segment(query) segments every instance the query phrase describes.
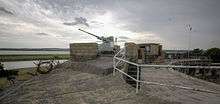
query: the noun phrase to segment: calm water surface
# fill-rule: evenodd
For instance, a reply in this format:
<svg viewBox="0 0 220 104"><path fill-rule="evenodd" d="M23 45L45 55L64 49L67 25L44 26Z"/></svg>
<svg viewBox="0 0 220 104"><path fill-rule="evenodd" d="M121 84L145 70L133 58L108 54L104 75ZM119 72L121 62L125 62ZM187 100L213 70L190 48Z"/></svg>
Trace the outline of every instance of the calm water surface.
<svg viewBox="0 0 220 104"><path fill-rule="evenodd" d="M8 54L6 55L15 54L69 54L69 51L10 51L0 50L0 55L3 55Z"/></svg>
<svg viewBox="0 0 220 104"><path fill-rule="evenodd" d="M69 51L10 51L0 50L0 55L4 55L17 54L69 54ZM21 68L35 67L36 66L32 63L37 61L14 61L12 62L1 62L5 65L3 66L8 70L16 69ZM61 63L68 60L59 60L60 63L61 61Z"/></svg>
<svg viewBox="0 0 220 104"><path fill-rule="evenodd" d="M33 62L38 62L36 61L16 61L12 62L1 62L3 63L5 68L8 70L16 69L21 68L35 67L36 67ZM68 60L59 60L60 63L62 63ZM58 61L57 59L56 61Z"/></svg>

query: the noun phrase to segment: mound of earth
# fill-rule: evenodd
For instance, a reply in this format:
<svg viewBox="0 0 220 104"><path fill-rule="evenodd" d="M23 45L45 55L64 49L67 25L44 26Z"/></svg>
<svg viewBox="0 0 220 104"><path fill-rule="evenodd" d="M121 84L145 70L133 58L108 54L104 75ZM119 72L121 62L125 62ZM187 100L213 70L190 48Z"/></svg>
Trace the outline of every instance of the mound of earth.
<svg viewBox="0 0 220 104"><path fill-rule="evenodd" d="M138 94L135 93L135 88L132 87L124 81L122 76L119 72L114 76L111 74L112 70L110 66L112 66L112 58L100 58L96 60L92 60L85 62L67 62L56 67L56 69L47 74L36 76L31 79L24 82L18 85L12 86L0 93L0 104L186 104L220 104L220 85L212 83L189 77L181 73L169 70L163 68L159 69L149 68L143 68L141 80L161 83L171 85L185 86L204 89L210 90L216 92L214 93L202 92L198 91L188 90L172 87L161 86L155 85L151 85L141 84L141 88Z"/></svg>
<svg viewBox="0 0 220 104"><path fill-rule="evenodd" d="M169 104L176 102L171 102L146 94L143 92L136 94L135 89L126 83L125 83L119 73L115 76L110 75L104 76L76 71L72 69L66 64L64 63L63 68L59 67L48 74L37 76L25 82L19 86L13 86L2 92L1 100L0 103L3 104L132 104L136 103L145 104L156 104L165 103Z"/></svg>

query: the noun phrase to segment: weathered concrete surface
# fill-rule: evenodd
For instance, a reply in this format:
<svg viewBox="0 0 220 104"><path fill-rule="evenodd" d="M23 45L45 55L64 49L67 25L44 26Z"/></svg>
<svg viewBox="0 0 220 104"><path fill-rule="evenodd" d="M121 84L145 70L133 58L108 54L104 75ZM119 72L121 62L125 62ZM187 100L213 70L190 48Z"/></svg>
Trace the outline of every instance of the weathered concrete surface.
<svg viewBox="0 0 220 104"><path fill-rule="evenodd" d="M84 61L92 59L95 59L97 57L98 53L98 44L96 43L71 43L70 46L70 59L73 61Z"/></svg>
<svg viewBox="0 0 220 104"><path fill-rule="evenodd" d="M219 104L220 100L220 86L216 84L188 77L181 73L164 69L142 69L142 79L148 81L153 81L161 83L170 84L181 85L185 86L194 87L216 91L217 94L187 90L180 89L154 85L142 85L140 90L138 94L135 94L135 89L129 85L123 80L121 75L117 73L115 77L111 75L103 76L98 75L74 70L71 66L71 62L60 65L59 67L48 74L37 76L17 86L12 86L0 93L0 104L182 104ZM99 62L100 67L109 67L99 61L90 61L94 63ZM106 62L103 63L108 63L106 58Z"/></svg>
<svg viewBox="0 0 220 104"><path fill-rule="evenodd" d="M59 68L55 70L48 74L35 77L33 79L29 80L19 87L15 86L9 88L3 92L1 98L4 96L4 98L0 100L0 104L136 104L134 103L143 104L172 104L176 102L170 102L156 97L150 96L144 92L135 95L135 89L129 85L124 82L121 78L119 74L114 77L110 75L102 77L98 75L86 73L75 71L69 67L68 63L63 65L65 68Z"/></svg>
<svg viewBox="0 0 220 104"><path fill-rule="evenodd" d="M135 62L135 64L138 60L138 45L134 43L130 42L129 43L125 43L125 53L127 60L132 61L130 62Z"/></svg>
<svg viewBox="0 0 220 104"><path fill-rule="evenodd" d="M131 43L125 43L125 52L126 60L130 60L128 61L136 63L138 62L138 45L134 43L130 42ZM137 77L139 78L140 80L140 75L139 73L139 77L137 75L137 67L134 65L127 63L125 63L124 68L123 67L124 72L136 79L137 79ZM137 82L132 79L129 77L124 75L124 78L126 82L136 88L137 86ZM139 89L139 86L138 87Z"/></svg>
<svg viewBox="0 0 220 104"><path fill-rule="evenodd" d="M113 57L99 57L95 60L89 60L84 62L80 62L72 61L71 64L71 68L76 71L79 71L93 74L102 75L107 75L113 72Z"/></svg>
<svg viewBox="0 0 220 104"><path fill-rule="evenodd" d="M140 88L145 91L150 95L153 96L156 96L162 99L171 101L178 102L185 104L220 104L220 85L213 83L208 82L198 79L188 76L187 76L184 74L176 71L170 70L163 68L159 69L149 68L146 68L142 69L142 80L148 81L161 83L164 84L175 85L191 87L195 88L204 89L216 92L216 93L199 92L199 91L186 90L178 88L174 88L155 85L145 85Z"/></svg>

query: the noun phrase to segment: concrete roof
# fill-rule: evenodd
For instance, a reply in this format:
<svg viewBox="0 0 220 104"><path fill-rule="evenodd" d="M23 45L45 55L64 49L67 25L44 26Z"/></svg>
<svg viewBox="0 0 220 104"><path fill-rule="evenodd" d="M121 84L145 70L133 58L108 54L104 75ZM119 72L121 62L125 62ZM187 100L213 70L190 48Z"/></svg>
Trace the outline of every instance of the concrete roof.
<svg viewBox="0 0 220 104"><path fill-rule="evenodd" d="M135 93L135 89L126 83L122 78L121 74L117 73L115 77L111 74L103 76L102 75L92 74L89 72L81 72L71 68L70 63L64 63L62 66L54 70L48 74L37 76L19 85L12 86L0 93L0 103L3 104L137 104L179 104L183 103L192 104L219 104L220 100L220 85L189 77L181 73L164 69L153 69L155 68L142 69L142 75L141 79L147 81L152 81L160 83L178 85L194 87L198 88L211 90L217 93L211 93L180 89L178 88L173 88L155 85L151 85L141 84L141 91L137 94ZM101 67L108 67L106 66L98 66Z"/></svg>

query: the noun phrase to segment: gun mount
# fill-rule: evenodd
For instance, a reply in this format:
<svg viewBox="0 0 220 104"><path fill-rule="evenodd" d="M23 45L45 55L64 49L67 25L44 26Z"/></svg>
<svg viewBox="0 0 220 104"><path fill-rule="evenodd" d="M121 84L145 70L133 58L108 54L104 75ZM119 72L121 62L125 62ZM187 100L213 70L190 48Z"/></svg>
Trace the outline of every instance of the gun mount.
<svg viewBox="0 0 220 104"><path fill-rule="evenodd" d="M113 36L107 37L105 37L101 36L101 37L86 31L81 29L77 29L83 32L93 36L102 41L101 45L100 43L98 49L100 53L114 53L114 37Z"/></svg>

